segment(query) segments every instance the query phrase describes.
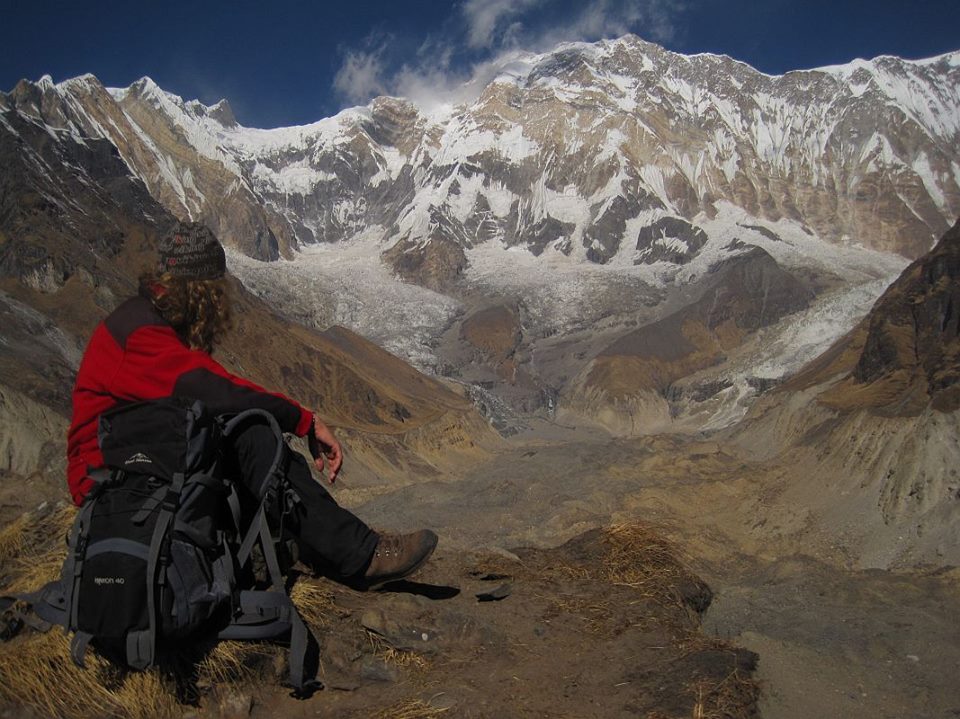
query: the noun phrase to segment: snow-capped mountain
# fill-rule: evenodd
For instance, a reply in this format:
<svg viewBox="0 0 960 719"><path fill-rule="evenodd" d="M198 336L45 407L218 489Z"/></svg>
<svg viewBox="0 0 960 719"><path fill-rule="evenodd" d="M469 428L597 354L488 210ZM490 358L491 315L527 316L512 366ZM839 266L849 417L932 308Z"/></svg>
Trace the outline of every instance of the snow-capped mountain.
<svg viewBox="0 0 960 719"><path fill-rule="evenodd" d="M48 124L112 138L131 167L176 214L210 218L236 215L237 205L252 204L282 244L343 241L370 227L381 227L384 248L399 242L407 249L437 240L466 248L493 238L537 253L561 252L594 262L684 260L697 252L704 239L678 219L716 216L718 205L726 202L764 220L793 219L829 241L847 240L913 257L928 249L960 212L960 52L914 63L890 57L771 77L722 55L678 55L629 35L616 41L563 45L546 55L518 54L502 61L499 72L470 103L423 110L402 99L384 98L307 126L262 131L238 126L226 100L210 107L169 94L146 77L126 89L106 91L89 75L55 85L48 79L19 85L3 102L42 116ZM249 249L248 218L234 227L223 218L218 224L227 240ZM259 255L271 254L263 234Z"/></svg>
<svg viewBox="0 0 960 719"><path fill-rule="evenodd" d="M704 395L681 385L692 372L740 406L742 395L785 375L854 324L907 261L926 252L960 212L960 52L917 62L888 57L778 76L767 76L726 56L674 54L630 35L612 42L564 44L549 53L505 56L492 80L476 87L472 102L423 108L400 98L382 98L307 126L262 130L240 127L225 100L211 107L167 93L146 77L125 89L105 89L92 75L61 82L22 83L0 99L0 109L23 113L62 133L111 140L131 170L173 214L205 221L231 246L256 259L295 258L296 262L267 267L234 255L233 269L291 316L320 326L342 321L425 368L505 393L522 410L574 403L593 416L610 404L625 408L636 427L636 386L660 422L677 419L676 397ZM630 333L669 318L701 333L674 368L655 367L628 351L626 365L619 360ZM491 351L470 320L495 307L501 326L478 325L517 343ZM749 298L765 301L771 281L797 290L758 315L746 307ZM742 315L725 317L709 308L734 296ZM744 295L730 285L737 277L762 278ZM734 378L711 376L717 364L739 367ZM762 335L774 344L740 351ZM818 329L788 328L799 319Z"/></svg>

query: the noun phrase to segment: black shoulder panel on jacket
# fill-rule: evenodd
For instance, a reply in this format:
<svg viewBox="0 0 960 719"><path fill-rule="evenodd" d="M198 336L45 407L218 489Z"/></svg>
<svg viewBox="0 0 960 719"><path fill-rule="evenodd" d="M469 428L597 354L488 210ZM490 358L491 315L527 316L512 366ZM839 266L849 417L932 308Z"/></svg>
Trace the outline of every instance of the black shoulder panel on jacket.
<svg viewBox="0 0 960 719"><path fill-rule="evenodd" d="M232 414L253 408L262 409L272 414L284 432L295 432L301 417L300 409L285 398L266 392L261 392L242 385L235 384L225 377L220 376L203 367L186 371L176 380L173 390L173 396L201 400L214 415Z"/></svg>
<svg viewBox="0 0 960 719"><path fill-rule="evenodd" d="M138 296L125 301L104 320L104 325L121 348L125 348L126 342L130 335L136 330L144 326L168 324L156 310L148 299Z"/></svg>

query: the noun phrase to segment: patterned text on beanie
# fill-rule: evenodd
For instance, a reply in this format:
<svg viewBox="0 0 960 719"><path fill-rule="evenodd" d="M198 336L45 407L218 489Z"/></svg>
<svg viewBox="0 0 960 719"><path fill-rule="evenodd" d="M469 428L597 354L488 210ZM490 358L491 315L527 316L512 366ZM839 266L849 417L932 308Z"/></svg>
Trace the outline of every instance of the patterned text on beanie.
<svg viewBox="0 0 960 719"><path fill-rule="evenodd" d="M219 279L224 275L226 267L223 247L209 228L199 223L178 222L169 235L162 239L159 246L160 254L160 272L167 272L176 277L191 280Z"/></svg>

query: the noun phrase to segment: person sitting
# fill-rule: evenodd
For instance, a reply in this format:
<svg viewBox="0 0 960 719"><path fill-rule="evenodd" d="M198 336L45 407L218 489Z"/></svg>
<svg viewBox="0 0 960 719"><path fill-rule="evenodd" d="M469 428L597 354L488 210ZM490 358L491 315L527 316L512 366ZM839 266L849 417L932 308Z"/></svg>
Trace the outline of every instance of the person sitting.
<svg viewBox="0 0 960 719"><path fill-rule="evenodd" d="M343 462L343 448L330 428L313 412L280 393L271 392L246 379L231 374L211 356L227 327L230 307L224 248L211 231L202 224L178 222L159 244L159 267L140 276L138 295L125 301L96 327L82 359L73 392L73 414L68 436L68 484L74 503L80 506L94 483L89 474L104 465L97 439L99 415L119 404L173 397L202 401L213 414L234 414L254 407L271 413L283 431L307 438L312 457L321 475L326 465L328 483L334 484ZM287 508L276 502L268 509L268 522L276 530L283 514L282 529L295 542L301 561L352 585L369 588L411 575L427 561L439 540L434 532L425 529L402 535L376 533L349 510L339 506L327 490L314 479L304 456L287 450L283 470L299 501ZM261 488L277 448L275 433L263 423L249 422L232 435L224 452L227 463L235 478L242 509L258 508Z"/></svg>

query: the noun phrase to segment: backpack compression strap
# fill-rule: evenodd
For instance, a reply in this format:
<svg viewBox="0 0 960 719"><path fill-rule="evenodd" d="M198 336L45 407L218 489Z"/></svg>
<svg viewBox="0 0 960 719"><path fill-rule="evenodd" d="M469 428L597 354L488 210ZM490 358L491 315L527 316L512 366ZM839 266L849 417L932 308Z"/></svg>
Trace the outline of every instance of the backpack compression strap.
<svg viewBox="0 0 960 719"><path fill-rule="evenodd" d="M155 662L158 612L157 607L157 595L158 587L166 582L166 571L158 571L163 542L176 511L185 480L185 475L181 472L177 472L161 503L161 508L151 539L146 570L148 628L145 630L128 632L126 643L127 664L136 669L145 669Z"/></svg>
<svg viewBox="0 0 960 719"><path fill-rule="evenodd" d="M88 495L88 499L84 502L74 523L68 545L69 549L62 574L63 580L68 583L65 612L67 623L64 629L76 631L71 643L71 655L74 661L79 667L84 668L84 656L91 637L88 633L77 631L79 607L78 597L88 540L89 524L97 498Z"/></svg>

